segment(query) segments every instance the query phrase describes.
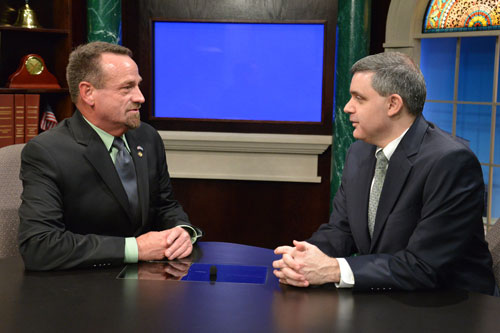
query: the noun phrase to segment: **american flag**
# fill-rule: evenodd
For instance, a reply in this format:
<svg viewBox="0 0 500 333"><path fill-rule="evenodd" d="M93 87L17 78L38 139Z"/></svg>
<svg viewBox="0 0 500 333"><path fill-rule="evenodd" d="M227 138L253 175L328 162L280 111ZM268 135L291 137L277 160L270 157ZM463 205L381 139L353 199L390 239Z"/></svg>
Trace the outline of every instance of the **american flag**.
<svg viewBox="0 0 500 333"><path fill-rule="evenodd" d="M40 128L43 130L47 130L52 128L56 126L58 123L54 113L52 112L50 108L48 108L43 114L40 123Z"/></svg>

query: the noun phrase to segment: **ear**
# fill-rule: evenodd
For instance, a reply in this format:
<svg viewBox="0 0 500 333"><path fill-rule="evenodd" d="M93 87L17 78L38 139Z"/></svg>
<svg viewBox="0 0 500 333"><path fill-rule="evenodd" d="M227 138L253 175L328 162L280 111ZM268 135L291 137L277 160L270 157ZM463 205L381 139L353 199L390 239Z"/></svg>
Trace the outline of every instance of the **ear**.
<svg viewBox="0 0 500 333"><path fill-rule="evenodd" d="M92 84L86 81L83 81L79 83L79 94L82 101L87 104L91 106L94 106L95 102L94 101L94 97L95 89L92 85Z"/></svg>
<svg viewBox="0 0 500 333"><path fill-rule="evenodd" d="M400 95L396 94L391 94L393 95L388 96L388 116L391 117L395 116L401 113L403 108L404 108L404 104L402 99Z"/></svg>

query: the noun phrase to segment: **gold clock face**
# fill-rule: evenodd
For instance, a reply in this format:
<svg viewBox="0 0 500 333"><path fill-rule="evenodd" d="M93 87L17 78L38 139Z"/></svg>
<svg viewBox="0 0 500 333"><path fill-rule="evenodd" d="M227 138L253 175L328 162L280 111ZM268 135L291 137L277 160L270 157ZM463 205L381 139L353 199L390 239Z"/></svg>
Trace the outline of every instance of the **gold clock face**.
<svg viewBox="0 0 500 333"><path fill-rule="evenodd" d="M25 63L26 70L27 70L29 74L34 75L38 75L42 73L44 69L43 63L41 59L37 57L33 56L29 56L31 57L28 57Z"/></svg>

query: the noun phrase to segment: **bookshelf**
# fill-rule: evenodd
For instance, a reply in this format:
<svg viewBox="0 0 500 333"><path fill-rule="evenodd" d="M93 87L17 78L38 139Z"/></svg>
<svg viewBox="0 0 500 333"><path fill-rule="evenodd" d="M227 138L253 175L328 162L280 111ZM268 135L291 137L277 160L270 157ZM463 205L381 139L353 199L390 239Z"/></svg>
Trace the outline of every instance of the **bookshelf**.
<svg viewBox="0 0 500 333"><path fill-rule="evenodd" d="M77 23L77 29L84 30L86 25L82 24L82 16L85 17L83 1L61 0L48 1L44 0L30 0L29 4L35 13L41 28L25 28L13 26L0 25L0 94L40 94L40 114L44 111L46 105L50 105L58 121L71 116L74 110L70 97L65 76L65 70L69 55L75 42L74 31ZM38 54L44 59L47 69L56 77L61 89L29 89L7 88L8 79L10 75L16 71L23 56L28 54ZM8 7L13 8L17 11L24 4L24 0L0 0L0 10L4 10ZM75 17L78 22L73 22Z"/></svg>

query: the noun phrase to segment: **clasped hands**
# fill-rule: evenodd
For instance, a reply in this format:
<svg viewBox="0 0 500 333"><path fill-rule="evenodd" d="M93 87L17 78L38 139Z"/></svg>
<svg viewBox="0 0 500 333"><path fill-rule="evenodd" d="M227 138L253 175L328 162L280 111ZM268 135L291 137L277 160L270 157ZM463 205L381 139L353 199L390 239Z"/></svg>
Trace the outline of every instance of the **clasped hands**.
<svg viewBox="0 0 500 333"><path fill-rule="evenodd" d="M314 245L304 241L301 242L293 240L294 247L288 246L283 246L277 247L274 251L275 254L282 255L282 258L273 262L274 271L274 275L278 278L280 283L286 284L298 287L307 287L310 285L319 285L333 282L338 283L340 280L340 274L339 265L337 259L330 257L325 254Z"/></svg>
<svg viewBox="0 0 500 333"><path fill-rule="evenodd" d="M190 235L183 227L175 227L173 228L157 232L153 231L144 234L136 238L137 242L139 255L138 257L139 261L162 260L166 259L171 260L185 258L191 254L193 248Z"/></svg>

